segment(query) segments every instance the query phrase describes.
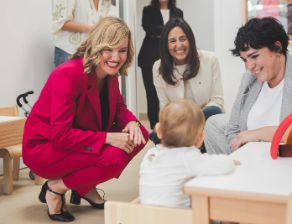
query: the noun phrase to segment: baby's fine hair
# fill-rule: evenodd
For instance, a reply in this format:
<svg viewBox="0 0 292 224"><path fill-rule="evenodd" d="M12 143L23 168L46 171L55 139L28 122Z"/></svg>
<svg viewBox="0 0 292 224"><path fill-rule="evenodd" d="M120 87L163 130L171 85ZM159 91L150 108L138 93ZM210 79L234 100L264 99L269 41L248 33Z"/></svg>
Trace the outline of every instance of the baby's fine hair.
<svg viewBox="0 0 292 224"><path fill-rule="evenodd" d="M159 119L161 138L162 144L168 147L183 147L190 146L194 145L195 141L200 137L203 131L205 123L205 119L202 111L200 107L191 100L182 99L175 101L171 102L162 108L159 114Z"/></svg>

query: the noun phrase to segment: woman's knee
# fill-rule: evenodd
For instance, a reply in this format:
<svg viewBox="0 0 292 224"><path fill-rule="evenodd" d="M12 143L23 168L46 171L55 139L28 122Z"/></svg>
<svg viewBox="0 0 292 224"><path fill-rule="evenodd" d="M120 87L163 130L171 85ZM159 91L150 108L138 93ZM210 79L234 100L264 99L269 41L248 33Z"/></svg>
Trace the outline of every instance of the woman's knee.
<svg viewBox="0 0 292 224"><path fill-rule="evenodd" d="M121 168L125 167L128 162L128 154L124 151L123 150L112 146L108 146L107 148L106 146L101 156L98 160L96 165L99 166L107 167L111 169L115 169L119 170Z"/></svg>
<svg viewBox="0 0 292 224"><path fill-rule="evenodd" d="M228 145L225 134L224 133L226 126L227 122L227 118L225 114L219 114L211 117L207 120L205 128L205 147L208 154L210 154L225 153L225 149Z"/></svg>
<svg viewBox="0 0 292 224"><path fill-rule="evenodd" d="M215 132L220 132L220 130L223 131L225 126L226 126L225 120L226 115L224 114L217 114L212 116L206 121L205 130L206 134L211 134Z"/></svg>

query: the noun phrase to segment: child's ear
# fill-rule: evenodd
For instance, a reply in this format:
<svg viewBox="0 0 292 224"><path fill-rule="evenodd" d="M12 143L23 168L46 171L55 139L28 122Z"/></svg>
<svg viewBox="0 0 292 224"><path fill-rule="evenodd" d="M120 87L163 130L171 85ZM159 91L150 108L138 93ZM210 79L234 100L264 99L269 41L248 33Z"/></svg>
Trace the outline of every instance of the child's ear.
<svg viewBox="0 0 292 224"><path fill-rule="evenodd" d="M156 122L155 129L157 136L160 140L162 139L161 126L159 122L157 124Z"/></svg>
<svg viewBox="0 0 292 224"><path fill-rule="evenodd" d="M194 145L196 148L200 148L202 146L204 139L205 135L203 131L202 131L200 135L199 133L199 135L195 141Z"/></svg>

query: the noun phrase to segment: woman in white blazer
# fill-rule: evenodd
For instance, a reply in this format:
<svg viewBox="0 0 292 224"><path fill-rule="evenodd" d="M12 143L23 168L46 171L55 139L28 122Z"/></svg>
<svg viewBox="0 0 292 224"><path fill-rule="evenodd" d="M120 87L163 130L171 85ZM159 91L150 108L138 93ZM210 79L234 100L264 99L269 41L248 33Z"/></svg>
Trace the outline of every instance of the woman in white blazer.
<svg viewBox="0 0 292 224"><path fill-rule="evenodd" d="M197 50L196 45L195 38L191 28L186 21L181 18L173 18L165 26L161 34L160 45L160 51L161 59L155 62L153 69L153 74L154 84L159 98L160 108L172 101L184 98L191 99L199 105L202 109L206 119L215 114L222 113L224 104L222 86L219 63L217 58L214 53L202 50Z"/></svg>

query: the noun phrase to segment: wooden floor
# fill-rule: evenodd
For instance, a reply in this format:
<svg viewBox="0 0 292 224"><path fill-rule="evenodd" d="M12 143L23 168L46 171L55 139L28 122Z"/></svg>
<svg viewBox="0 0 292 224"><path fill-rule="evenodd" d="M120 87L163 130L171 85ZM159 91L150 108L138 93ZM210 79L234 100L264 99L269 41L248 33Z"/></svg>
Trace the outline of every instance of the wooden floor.
<svg viewBox="0 0 292 224"><path fill-rule="evenodd" d="M28 178L28 169L22 169L20 176L20 180L14 183L15 188L12 195L0 195L0 224L29 224L40 223L45 224L54 223L48 218L46 205L39 202L38 200L38 196L41 186L37 186ZM138 178L139 166L142 158L147 149L154 145L149 141L144 150L133 159L118 180L114 179L103 184L98 187L103 189L106 193L106 200L125 201L130 201L138 196ZM77 219L72 223L77 224L104 224L104 212L99 210L95 210L90 207L87 202L83 201L80 206L73 205L69 205L69 209L75 217ZM66 197L68 202L69 193Z"/></svg>

